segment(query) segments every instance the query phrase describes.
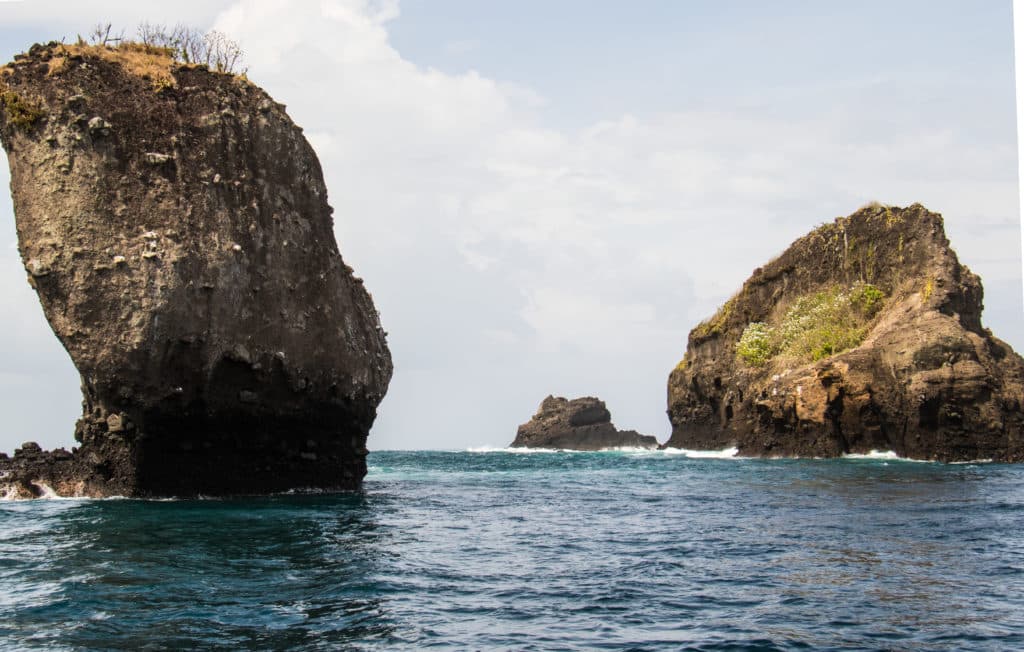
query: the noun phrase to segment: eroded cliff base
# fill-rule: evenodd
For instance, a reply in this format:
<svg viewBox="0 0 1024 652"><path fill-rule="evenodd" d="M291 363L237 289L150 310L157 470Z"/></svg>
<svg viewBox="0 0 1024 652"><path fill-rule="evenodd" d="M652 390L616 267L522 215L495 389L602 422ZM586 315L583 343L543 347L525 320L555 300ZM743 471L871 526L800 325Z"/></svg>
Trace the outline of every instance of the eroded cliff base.
<svg viewBox="0 0 1024 652"><path fill-rule="evenodd" d="M358 489L366 472L364 438L356 431L347 443L333 428L314 433L305 421L293 423L294 429L279 432L280 420L272 428L257 422L237 420L229 424L230 429L202 430L203 424L177 421L170 425L178 435L183 427L192 426L187 437L159 437L159 429L149 430L145 441L120 441L108 436L69 450L44 451L32 441L22 445L11 457L0 455L0 496L11 498L128 496L132 497L249 495L311 489L338 491Z"/></svg>

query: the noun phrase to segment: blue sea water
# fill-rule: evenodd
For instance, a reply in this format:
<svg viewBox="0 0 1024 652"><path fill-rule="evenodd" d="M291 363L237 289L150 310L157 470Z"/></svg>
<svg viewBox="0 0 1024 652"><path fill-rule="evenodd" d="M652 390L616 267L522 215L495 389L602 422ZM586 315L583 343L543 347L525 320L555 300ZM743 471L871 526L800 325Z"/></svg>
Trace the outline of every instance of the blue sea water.
<svg viewBox="0 0 1024 652"><path fill-rule="evenodd" d="M696 459L663 453L521 453L489 452L372 452L364 491L358 493L194 501L56 500L0 503L0 649L391 649L633 650L946 649L1001 650L1024 648L1024 466L987 464L946 465L881 459L793 460Z"/></svg>

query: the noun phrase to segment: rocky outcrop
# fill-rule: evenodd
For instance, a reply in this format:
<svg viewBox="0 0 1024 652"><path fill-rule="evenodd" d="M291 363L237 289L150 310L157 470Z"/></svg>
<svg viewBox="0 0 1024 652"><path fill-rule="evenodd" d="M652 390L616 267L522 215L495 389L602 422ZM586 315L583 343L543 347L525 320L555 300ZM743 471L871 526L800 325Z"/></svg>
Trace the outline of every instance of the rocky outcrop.
<svg viewBox="0 0 1024 652"><path fill-rule="evenodd" d="M0 452L0 499L22 499L59 496L77 496L90 495L86 487L86 479L90 472L86 460L62 448L51 451L44 451L36 442L27 442L15 450L13 459Z"/></svg>
<svg viewBox="0 0 1024 652"><path fill-rule="evenodd" d="M33 48L0 71L0 140L7 151L21 256L49 322L82 376L83 414L74 433L80 445L72 454L31 450L0 461L0 471L28 492L42 483L63 494L132 496L258 493L301 487L349 489L358 487L365 472L366 438L392 374L390 355L371 297L338 252L321 168L312 148L279 104L246 79L172 61L165 52L131 45L117 49L53 44Z"/></svg>
<svg viewBox="0 0 1024 652"><path fill-rule="evenodd" d="M686 355L668 378L668 413L674 430L668 446L695 449L738 447L742 456L833 456L887 449L906 457L947 461L984 459L1024 461L1024 360L981 325L982 287L979 278L960 264L945 235L941 216L917 204L905 208L870 206L821 227L793 243L782 255L756 271L714 317L690 331Z"/></svg>
<svg viewBox="0 0 1024 652"><path fill-rule="evenodd" d="M593 397L584 397L571 400L560 397L548 396L542 402L537 412L528 423L519 426L515 440L511 443L510 447L557 449L591 451L623 447L655 449L658 443L654 436L641 435L635 431L619 431L611 422L611 416L603 401Z"/></svg>

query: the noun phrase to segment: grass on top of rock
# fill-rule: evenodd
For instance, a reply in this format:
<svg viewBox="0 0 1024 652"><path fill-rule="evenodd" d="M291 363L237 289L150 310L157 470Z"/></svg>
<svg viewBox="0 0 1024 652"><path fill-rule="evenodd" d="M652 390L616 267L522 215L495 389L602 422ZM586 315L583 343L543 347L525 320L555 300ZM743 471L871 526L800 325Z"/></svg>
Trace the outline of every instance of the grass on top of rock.
<svg viewBox="0 0 1024 652"><path fill-rule="evenodd" d="M95 46L112 47L130 52L138 52L166 57L182 63L204 66L215 71L228 74L244 74L243 53L238 43L219 31L213 30L205 32L180 24L171 27L143 22L138 25L135 40L125 38L123 32L115 37L111 35L111 23L101 24L94 27L88 42ZM83 45L87 42L79 35L78 45Z"/></svg>
<svg viewBox="0 0 1024 652"><path fill-rule="evenodd" d="M111 35L111 24L97 25L86 40L79 35L76 43L56 43L48 63L48 76L63 74L71 57L93 57L120 64L129 72L152 83L154 90L158 91L177 85L171 69L177 64L203 67L217 72L245 77L246 70L243 64L243 53L238 43L215 30L204 32L182 25L171 28L145 23L139 25L135 39L125 38L123 31L118 35Z"/></svg>
<svg viewBox="0 0 1024 652"><path fill-rule="evenodd" d="M801 364L819 360L858 346L868 333L870 323L881 308L886 294L871 284L859 283L850 288L833 287L800 297L792 304L778 323L753 322L746 327L736 345L736 356L751 367L760 367L777 358L787 362Z"/></svg>
<svg viewBox="0 0 1024 652"><path fill-rule="evenodd" d="M49 76L59 76L67 67L68 58L79 56L92 57L119 64L127 71L152 83L154 91L174 86L175 82L171 69L176 60L166 48L151 47L132 41L125 41L114 45L80 43L68 45L59 45L54 57L49 60Z"/></svg>
<svg viewBox="0 0 1024 652"><path fill-rule="evenodd" d="M714 316L700 323L694 328L693 333L698 337L703 338L721 334L725 329L727 323L731 316L736 301L736 297L732 297L721 306Z"/></svg>

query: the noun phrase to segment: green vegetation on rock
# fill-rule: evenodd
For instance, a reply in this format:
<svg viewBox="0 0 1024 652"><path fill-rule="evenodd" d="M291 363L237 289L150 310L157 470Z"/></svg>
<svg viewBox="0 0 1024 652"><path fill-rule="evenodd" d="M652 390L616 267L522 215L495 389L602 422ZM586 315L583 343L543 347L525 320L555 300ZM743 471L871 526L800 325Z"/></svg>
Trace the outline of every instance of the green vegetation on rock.
<svg viewBox="0 0 1024 652"><path fill-rule="evenodd" d="M870 318L877 314L885 297L885 293L876 286L866 283L856 285L850 294L850 298L855 307L860 311L863 316Z"/></svg>
<svg viewBox="0 0 1024 652"><path fill-rule="evenodd" d="M766 324L762 322L755 322L748 325L744 331L737 345L737 355L751 366L760 367L767 363L774 355L773 330Z"/></svg>
<svg viewBox="0 0 1024 652"><path fill-rule="evenodd" d="M29 129L40 119L44 116L44 112L39 108L27 102L20 96L12 90L2 90L0 93L0 104L2 104L8 121L14 126L23 129Z"/></svg>
<svg viewBox="0 0 1024 652"><path fill-rule="evenodd" d="M777 357L798 364L819 360L858 346L867 335L869 323L880 309L886 294L874 285L859 283L847 290L837 286L798 298L789 308L778 324L772 325L762 322L753 322L746 327L736 345L737 356L750 366L760 367Z"/></svg>
<svg viewBox="0 0 1024 652"><path fill-rule="evenodd" d="M732 313L735 302L735 296L724 303L714 316L702 322L695 327L693 332L697 337L704 338L722 333Z"/></svg>

